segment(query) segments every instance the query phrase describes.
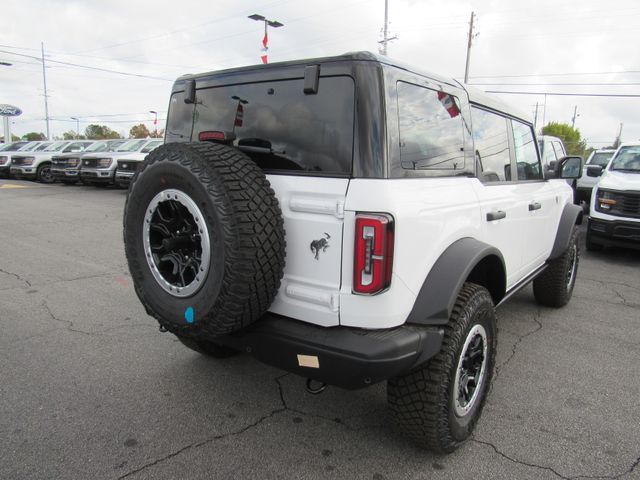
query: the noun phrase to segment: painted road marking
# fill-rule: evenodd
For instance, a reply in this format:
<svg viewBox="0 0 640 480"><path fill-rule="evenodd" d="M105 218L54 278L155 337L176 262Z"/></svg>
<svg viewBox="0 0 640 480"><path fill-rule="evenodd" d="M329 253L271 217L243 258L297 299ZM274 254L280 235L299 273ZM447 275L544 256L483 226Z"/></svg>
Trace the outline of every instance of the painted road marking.
<svg viewBox="0 0 640 480"><path fill-rule="evenodd" d="M6 188L4 189L19 188L38 188L34 186L33 186L13 184L0 184L0 189Z"/></svg>

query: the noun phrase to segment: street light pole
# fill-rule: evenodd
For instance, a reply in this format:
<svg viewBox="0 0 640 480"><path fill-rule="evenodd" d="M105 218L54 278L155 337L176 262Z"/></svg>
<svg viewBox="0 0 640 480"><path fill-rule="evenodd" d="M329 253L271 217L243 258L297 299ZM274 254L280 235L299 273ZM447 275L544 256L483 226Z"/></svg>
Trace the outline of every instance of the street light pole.
<svg viewBox="0 0 640 480"><path fill-rule="evenodd" d="M76 121L76 139L79 139L79 119L76 117L70 117L71 119Z"/></svg>
<svg viewBox="0 0 640 480"><path fill-rule="evenodd" d="M157 138L157 111L150 111L148 112L154 114L154 138Z"/></svg>
<svg viewBox="0 0 640 480"><path fill-rule="evenodd" d="M268 63L268 57L267 53L268 49L268 26L272 27L277 28L284 26L281 22L274 20L270 20L263 16L258 14L254 14L247 17L256 21L260 21L264 22L264 35L262 43L263 43L263 51L264 53L261 57L263 63L266 64Z"/></svg>

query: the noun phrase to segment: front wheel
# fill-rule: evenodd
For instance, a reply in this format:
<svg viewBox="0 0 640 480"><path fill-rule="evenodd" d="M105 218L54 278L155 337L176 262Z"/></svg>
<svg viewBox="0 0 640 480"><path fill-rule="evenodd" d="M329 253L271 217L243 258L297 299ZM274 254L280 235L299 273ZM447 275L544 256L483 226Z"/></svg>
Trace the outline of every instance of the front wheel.
<svg viewBox="0 0 640 480"><path fill-rule="evenodd" d="M533 281L533 290L535 299L539 304L552 307L561 307L567 304L571 298L577 275L579 259L578 232L574 226L566 251L561 256L550 262L546 270Z"/></svg>
<svg viewBox="0 0 640 480"><path fill-rule="evenodd" d="M440 352L427 363L418 367L406 374L389 380L387 390L389 407L396 422L405 434L421 446L435 452L448 453L459 447L471 434L481 414L492 377L495 362L496 342L496 318L492 297L485 288L471 283L465 283L455 303L449 322L444 328L444 337Z"/></svg>
<svg viewBox="0 0 640 480"><path fill-rule="evenodd" d="M49 184L55 182L55 178L51 171L51 165L48 163L44 163L37 168L36 177L37 181L42 183Z"/></svg>

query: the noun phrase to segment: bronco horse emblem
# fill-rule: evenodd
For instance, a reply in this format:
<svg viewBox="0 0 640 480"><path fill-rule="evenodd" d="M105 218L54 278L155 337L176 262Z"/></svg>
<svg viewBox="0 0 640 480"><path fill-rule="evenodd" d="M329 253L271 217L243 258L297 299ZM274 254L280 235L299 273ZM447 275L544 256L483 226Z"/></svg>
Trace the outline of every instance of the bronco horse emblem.
<svg viewBox="0 0 640 480"><path fill-rule="evenodd" d="M316 260L319 260L319 255L320 251L325 252L330 245L328 241L331 237L328 233L324 232L326 238L322 238L317 240L313 240L310 245L311 252L314 253Z"/></svg>

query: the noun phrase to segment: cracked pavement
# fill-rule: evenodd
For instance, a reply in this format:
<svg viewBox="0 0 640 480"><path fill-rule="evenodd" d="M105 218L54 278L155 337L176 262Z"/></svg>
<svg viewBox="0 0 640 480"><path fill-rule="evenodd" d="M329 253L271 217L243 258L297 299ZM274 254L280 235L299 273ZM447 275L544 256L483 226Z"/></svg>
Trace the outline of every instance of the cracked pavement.
<svg viewBox="0 0 640 480"><path fill-rule="evenodd" d="M0 190L0 246L0 442L0 478L14 479L337 478L403 479L436 478L572 479L589 478L640 480L640 273L640 253L617 249L595 254L583 251L574 297L567 307L557 310L536 306L529 286L499 309L498 351L495 381L473 439L450 456L434 455L414 447L393 428L386 406L385 385L351 392L329 387L320 396L306 393L303 379L261 364L245 354L221 361L203 357L183 347L171 334L159 334L156 321L146 315L134 294L123 254L121 216L126 192L120 190L13 182L32 188Z"/></svg>

